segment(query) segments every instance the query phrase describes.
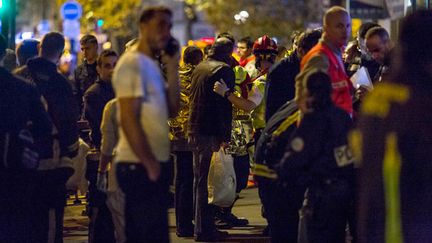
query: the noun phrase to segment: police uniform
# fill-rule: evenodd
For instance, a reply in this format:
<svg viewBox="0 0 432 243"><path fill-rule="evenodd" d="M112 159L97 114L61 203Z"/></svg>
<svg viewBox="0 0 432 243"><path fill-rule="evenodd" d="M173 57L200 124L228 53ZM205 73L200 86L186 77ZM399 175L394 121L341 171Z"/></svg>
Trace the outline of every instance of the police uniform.
<svg viewBox="0 0 432 243"><path fill-rule="evenodd" d="M259 195L263 206L264 216L267 220L271 239L273 243L282 242L297 242L298 215L298 211L301 207L304 193L306 189L300 179L301 175L295 176L299 180L290 185L284 185L277 180L277 175L275 171L275 166L280 160L283 155L288 140L297 127L297 123L299 118L299 113L296 103L292 100L283 105L268 122L256 145L255 162L253 172L255 179L258 183Z"/></svg>
<svg viewBox="0 0 432 243"><path fill-rule="evenodd" d="M382 82L364 99L359 122L359 129L352 133L351 139L353 150L361 162L359 186L359 242L430 242L432 235L430 227L432 223L432 179L432 125L432 83L428 80L413 79L410 87L406 85Z"/></svg>
<svg viewBox="0 0 432 243"><path fill-rule="evenodd" d="M308 185L308 189L300 216L301 225L299 235L307 237L307 242L345 242L345 228L352 210L354 187L353 157L347 145L347 135L352 123L350 116L344 111L330 104L324 108L305 114L298 128L294 133L287 147L278 172L281 180L284 184L294 185L293 178L303 175L302 180Z"/></svg>

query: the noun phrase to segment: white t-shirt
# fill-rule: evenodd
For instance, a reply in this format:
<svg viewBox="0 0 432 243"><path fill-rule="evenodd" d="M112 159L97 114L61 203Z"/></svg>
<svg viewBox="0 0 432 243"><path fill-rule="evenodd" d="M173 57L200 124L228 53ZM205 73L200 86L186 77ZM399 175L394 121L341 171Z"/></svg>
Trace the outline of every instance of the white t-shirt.
<svg viewBox="0 0 432 243"><path fill-rule="evenodd" d="M140 122L149 144L154 155L157 160L162 162L169 160L170 144L168 135L169 129L167 121L168 117L168 110L165 91L166 86L159 67L154 60L136 50L131 50L123 55L120 59L114 71L112 82L117 98L130 98L137 97L141 98L141 107ZM121 111L118 106L117 119L120 126L119 131L119 141L116 148L116 162L123 162L138 163L140 162L130 146L126 138L120 122L120 115Z"/></svg>

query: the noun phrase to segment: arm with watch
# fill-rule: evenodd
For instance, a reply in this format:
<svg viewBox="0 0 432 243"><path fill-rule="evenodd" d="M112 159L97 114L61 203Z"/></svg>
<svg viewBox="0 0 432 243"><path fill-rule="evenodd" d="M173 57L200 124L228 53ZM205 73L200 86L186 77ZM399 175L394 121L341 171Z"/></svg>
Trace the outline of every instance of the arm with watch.
<svg viewBox="0 0 432 243"><path fill-rule="evenodd" d="M215 82L214 86L213 91L227 99L237 108L244 110L248 112L252 111L254 109L261 103L263 96L263 95L255 85L253 87L249 93L248 99L246 99L235 93L237 92L232 92L227 86L223 79L219 79L221 80Z"/></svg>

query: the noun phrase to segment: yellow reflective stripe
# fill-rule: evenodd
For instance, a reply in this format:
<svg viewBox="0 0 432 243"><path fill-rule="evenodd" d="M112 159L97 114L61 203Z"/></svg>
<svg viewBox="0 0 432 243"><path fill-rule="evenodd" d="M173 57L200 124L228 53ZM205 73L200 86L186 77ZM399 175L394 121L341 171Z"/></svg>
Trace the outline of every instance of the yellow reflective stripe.
<svg viewBox="0 0 432 243"><path fill-rule="evenodd" d="M288 127L295 123L299 118L300 112L298 111L292 115L288 117L285 121L281 123L279 127L272 133L272 135L277 137L278 136L287 129L288 129Z"/></svg>
<svg viewBox="0 0 432 243"><path fill-rule="evenodd" d="M385 199L386 210L385 237L385 243L403 243L401 222L400 203L400 194L399 187L401 167L401 157L398 150L397 141L397 137L396 133L392 132L386 136L386 147L383 164L383 175Z"/></svg>
<svg viewBox="0 0 432 243"><path fill-rule="evenodd" d="M252 173L255 175L272 179L277 179L277 175L275 171L269 168L268 167L267 165L257 164L255 164L252 168Z"/></svg>
<svg viewBox="0 0 432 243"><path fill-rule="evenodd" d="M357 129L350 131L348 138L350 148L354 155L355 160L354 162L354 166L357 168L361 166L362 156L363 139L361 131Z"/></svg>
<svg viewBox="0 0 432 243"><path fill-rule="evenodd" d="M362 104L361 113L365 115L378 117L383 118L387 117L391 107L391 104L394 103L402 104L407 102L410 96L410 90L405 86L397 84L385 83L381 83L375 88L373 92L369 93L365 98Z"/></svg>

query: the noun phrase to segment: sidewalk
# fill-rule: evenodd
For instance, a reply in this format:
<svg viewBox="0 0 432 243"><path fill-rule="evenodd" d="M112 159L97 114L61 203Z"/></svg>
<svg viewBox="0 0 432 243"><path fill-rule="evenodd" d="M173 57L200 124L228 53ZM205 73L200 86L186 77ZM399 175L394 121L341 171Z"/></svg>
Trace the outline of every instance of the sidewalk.
<svg viewBox="0 0 432 243"><path fill-rule="evenodd" d="M260 236L262 231L266 225L266 221L261 215L261 204L258 195L257 187L243 190L241 194L241 198L237 201L233 209L234 214L240 217L244 217L248 219L251 224L247 227L235 228L228 230L230 237L224 241L226 242L265 243L270 242L268 238ZM64 243L87 243L88 219L86 216L82 216L81 213L84 209L84 205L79 205L75 206L67 206L65 210L64 237ZM169 209L170 238L172 243L187 243L196 242L191 238L178 238L175 233L175 221L174 208Z"/></svg>

